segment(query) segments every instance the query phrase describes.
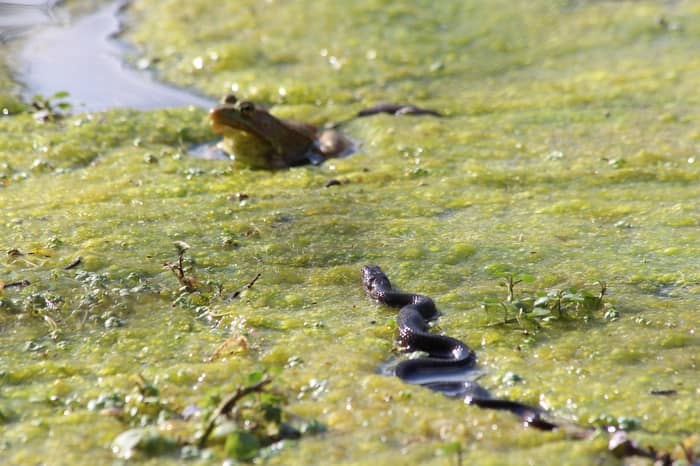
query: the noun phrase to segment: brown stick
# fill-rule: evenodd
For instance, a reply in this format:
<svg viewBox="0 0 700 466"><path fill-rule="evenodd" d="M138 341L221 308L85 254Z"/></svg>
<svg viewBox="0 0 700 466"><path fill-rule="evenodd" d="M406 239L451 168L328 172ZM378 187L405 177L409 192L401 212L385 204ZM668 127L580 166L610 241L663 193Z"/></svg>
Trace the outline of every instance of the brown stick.
<svg viewBox="0 0 700 466"><path fill-rule="evenodd" d="M262 273L258 273L252 280L241 289L236 291L231 295L229 299L234 299L238 297L242 292L243 291L247 289L251 289L255 283L260 277Z"/></svg>
<svg viewBox="0 0 700 466"><path fill-rule="evenodd" d="M237 388L236 391L224 399L215 410L212 414L203 433L197 441L198 448L203 449L208 438L215 426L215 422L219 416L229 413L240 399L251 393L262 391L263 387L271 382L271 379L266 374L260 381L250 386Z"/></svg>
<svg viewBox="0 0 700 466"><path fill-rule="evenodd" d="M1 287L3 288L18 287L22 288L30 285L30 282L27 280L20 280L14 282L6 283Z"/></svg>

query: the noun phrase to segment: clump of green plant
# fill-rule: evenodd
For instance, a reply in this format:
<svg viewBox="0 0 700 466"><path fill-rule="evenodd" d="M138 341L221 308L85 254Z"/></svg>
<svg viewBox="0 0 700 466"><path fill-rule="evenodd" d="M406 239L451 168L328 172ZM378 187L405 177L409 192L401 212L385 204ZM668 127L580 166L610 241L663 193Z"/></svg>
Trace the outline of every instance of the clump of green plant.
<svg viewBox="0 0 700 466"><path fill-rule="evenodd" d="M608 288L605 282L597 281L588 287L577 288L572 286L525 293L516 296L515 288L517 284L534 282L536 278L527 274L517 274L506 270L495 272L499 279L499 283L506 291L505 299L499 298L487 298L481 303L481 307L488 312L499 311L503 313L503 323L511 323L516 322L522 325L524 319L534 322L542 321L546 322L555 320L579 317L586 319L590 318L591 312L607 308L604 317L609 320L613 320L620 315L617 311L603 302Z"/></svg>
<svg viewBox="0 0 700 466"><path fill-rule="evenodd" d="M224 284L211 280L201 280L194 275L195 262L192 257L186 257L186 252L191 249L190 245L183 241L175 241L174 243L178 256L175 262L165 261L163 268L172 271L177 280L179 285L172 305L192 310L196 313L197 317L211 321L217 321L231 313L219 312L216 308L218 304L232 301L238 298L247 290L251 289L261 276L260 271L246 284L233 292L226 290Z"/></svg>
<svg viewBox="0 0 700 466"><path fill-rule="evenodd" d="M623 416L616 417L609 414L601 414L597 416L589 418L589 424L602 430L609 431L623 430L628 431L637 430L641 428L641 421L638 419L633 417Z"/></svg>
<svg viewBox="0 0 700 466"><path fill-rule="evenodd" d="M209 442L209 438L217 431L227 434L224 449L227 457L241 461L250 461L257 457L268 457L273 455L291 441L299 440L302 436L321 433L326 430L324 425L315 420L304 422L292 416L284 410L284 397L268 389L271 379L267 375L257 372L248 376L249 385L240 387L222 400L208 418L204 429L197 439L197 446L202 448Z"/></svg>
<svg viewBox="0 0 700 466"><path fill-rule="evenodd" d="M697 434L693 434L683 440L672 450L668 450L658 449L652 445L642 446L628 434L627 430L621 429L616 429L613 425L606 431L610 433L610 438L608 444L608 450L615 456L619 458L636 457L646 458L651 461L656 466L669 466L696 465L700 451L700 438Z"/></svg>
<svg viewBox="0 0 700 466"><path fill-rule="evenodd" d="M23 320L29 318L37 318L43 320L47 325L50 331L50 338L57 339L61 333L57 323L60 319L59 312L64 303L64 298L51 293L39 291L31 291L21 296L15 297L5 296L3 293L4 289L15 288L23 289L31 285L27 279L6 283L0 280L0 314L7 316L15 316L19 320Z"/></svg>
<svg viewBox="0 0 700 466"><path fill-rule="evenodd" d="M69 97L69 92L61 91L50 96L36 95L32 98L31 107L33 110L35 120L42 123L53 122L65 117L70 111L72 107L72 104L65 100Z"/></svg>
<svg viewBox="0 0 700 466"><path fill-rule="evenodd" d="M209 306L222 291L222 285L217 283L208 282L203 282L194 276L194 268L195 262L193 258L184 256L191 247L189 244L183 241L175 241L174 244L178 256L175 262L166 261L163 265L164 269L171 270L178 282L179 286L177 293L173 302L173 306L180 306L185 308L192 309L198 314L206 314L209 310Z"/></svg>
<svg viewBox="0 0 700 466"><path fill-rule="evenodd" d="M256 458L272 456L288 443L299 439L304 435L319 433L325 431L325 427L317 421L300 422L284 410L284 397L270 389L271 377L256 371L248 376L247 385L242 385L226 396L209 399L210 406L201 408L192 404L178 414L170 402L164 401L158 388L139 377L135 393L126 397L116 394L105 395L89 402L87 407L114 416L130 426L138 426L122 433L113 441L113 452L120 458L128 459L137 456L178 455L182 458L197 458L214 455L223 448L223 456L239 461L251 461ZM170 427L161 428L173 419L185 425L180 427L179 434L174 434Z"/></svg>
<svg viewBox="0 0 700 466"><path fill-rule="evenodd" d="M155 297L160 297L160 289L154 285L141 274L136 272L129 273L126 277L114 278L109 273L85 271L75 271L74 279L81 285L81 292L70 297L68 308L72 310L70 316L82 325L87 322L103 325L107 329L114 329L126 325L126 319L132 308L132 301L143 298L146 294ZM62 269L72 271L81 264L77 260Z"/></svg>
<svg viewBox="0 0 700 466"><path fill-rule="evenodd" d="M0 317L8 321L11 319L19 323L24 323L39 319L43 320L48 327L50 337L56 340L73 325L83 325L87 323L95 323L109 329L121 327L125 324L124 316L131 310L130 301L134 296L145 293L159 294L134 273L121 280L114 280L106 273L91 272L78 270L73 272L80 264L80 260L76 260L62 269L67 272L54 271L53 276L70 283L73 289L73 293L58 295L46 290L47 285L40 280L18 280L5 283L0 280ZM22 259L26 256L14 249L12 253ZM76 273L72 278L66 274ZM25 262L30 263L28 258Z"/></svg>
<svg viewBox="0 0 700 466"><path fill-rule="evenodd" d="M180 416L171 402L161 397L160 389L153 383L146 380L142 375L138 374L134 378L134 389L129 394L114 393L102 394L95 399L89 401L87 406L90 411L98 411L105 415L113 416L129 426L138 427L143 427L161 424L167 420L174 419Z"/></svg>

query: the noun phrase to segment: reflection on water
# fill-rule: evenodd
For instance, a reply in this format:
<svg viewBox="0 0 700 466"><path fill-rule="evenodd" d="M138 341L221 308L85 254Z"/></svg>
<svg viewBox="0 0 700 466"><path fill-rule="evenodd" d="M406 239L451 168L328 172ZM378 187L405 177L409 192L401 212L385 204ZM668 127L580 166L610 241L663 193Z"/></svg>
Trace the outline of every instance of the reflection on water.
<svg viewBox="0 0 700 466"><path fill-rule="evenodd" d="M23 44L14 58L16 75L23 87L26 99L36 94L51 95L58 91L69 92L69 100L76 111L100 111L112 108L130 108L142 110L192 105L207 108L215 103L203 97L157 82L149 72L136 70L125 66L121 59L127 47L113 38L120 32L119 12L127 2L115 1L104 6L99 10L67 24L60 24L56 20L52 2L43 2L43 7L15 4L7 7L9 11L27 11L26 15L44 15L46 26L34 29L23 38ZM5 15L0 8L0 15Z"/></svg>
<svg viewBox="0 0 700 466"><path fill-rule="evenodd" d="M0 42L5 42L18 36L23 32L32 27L38 25L56 22L56 18L54 12L54 6L57 0L45 1L22 1L18 0L15 2L6 2L0 1Z"/></svg>
<svg viewBox="0 0 700 466"><path fill-rule="evenodd" d="M198 144L190 147L187 153L191 156L197 158L207 160L231 160L231 157L216 144L214 143L204 143L202 144Z"/></svg>

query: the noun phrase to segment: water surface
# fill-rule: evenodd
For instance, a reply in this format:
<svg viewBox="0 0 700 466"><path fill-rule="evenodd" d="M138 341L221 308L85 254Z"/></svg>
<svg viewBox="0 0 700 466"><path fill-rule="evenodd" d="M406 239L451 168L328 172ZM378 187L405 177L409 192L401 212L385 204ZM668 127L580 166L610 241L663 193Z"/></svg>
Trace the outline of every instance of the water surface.
<svg viewBox="0 0 700 466"><path fill-rule="evenodd" d="M0 43L7 41L20 35L35 26L45 24L53 23L57 21L56 14L54 10L55 1L34 1L0 2Z"/></svg>
<svg viewBox="0 0 700 466"><path fill-rule="evenodd" d="M68 101L72 103L76 111L101 111L113 108L129 108L143 110L191 105L207 108L212 106L213 100L158 82L151 72L137 70L124 63L124 56L128 51L127 46L115 38L122 30L120 12L128 2L116 1L101 6L97 11L63 22L52 21L50 25L33 29L30 34L26 34L20 50L14 58L17 78L23 85L25 98L29 100L36 94L50 96L57 92L69 92Z"/></svg>

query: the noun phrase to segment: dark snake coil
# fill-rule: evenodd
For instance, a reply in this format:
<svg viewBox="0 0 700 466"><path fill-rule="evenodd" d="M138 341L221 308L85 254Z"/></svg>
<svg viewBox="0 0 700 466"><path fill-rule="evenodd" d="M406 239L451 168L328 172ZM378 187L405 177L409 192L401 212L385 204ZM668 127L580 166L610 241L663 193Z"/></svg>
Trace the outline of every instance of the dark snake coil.
<svg viewBox="0 0 700 466"><path fill-rule="evenodd" d="M462 398L468 403L482 408L509 411L518 416L525 425L544 430L554 430L557 425L542 418L542 410L516 401L492 398L487 390L474 382L465 380L465 375L475 367L476 355L465 343L452 337L433 334L429 333L428 321L433 320L440 314L431 298L420 294L402 293L394 291L388 278L378 266L368 265L362 268L361 276L364 289L370 297L385 305L400 309L397 320L398 326L397 343L408 351L425 351L429 356L400 362L395 369L395 375L407 383L421 385L451 397Z"/></svg>

